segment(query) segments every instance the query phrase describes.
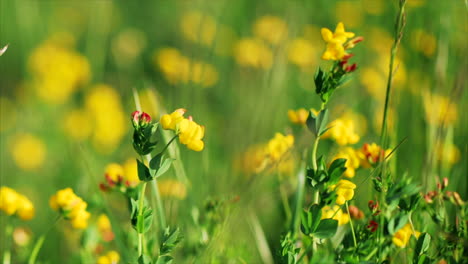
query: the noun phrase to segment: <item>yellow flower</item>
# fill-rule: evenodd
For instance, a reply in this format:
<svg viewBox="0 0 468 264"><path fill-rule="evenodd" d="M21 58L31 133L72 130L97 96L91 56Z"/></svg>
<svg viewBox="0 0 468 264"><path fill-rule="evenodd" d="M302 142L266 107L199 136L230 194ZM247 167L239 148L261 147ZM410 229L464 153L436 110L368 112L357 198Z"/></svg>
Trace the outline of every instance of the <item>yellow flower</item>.
<svg viewBox="0 0 468 264"><path fill-rule="evenodd" d="M203 14L197 11L191 11L184 14L183 15L180 22L180 27L184 37L191 41L205 45L211 46L216 36L218 26L216 22L213 17Z"/></svg>
<svg viewBox="0 0 468 264"><path fill-rule="evenodd" d="M401 248L405 248L409 241L412 235L415 235L416 238L418 238L420 234L420 232L415 231L414 234L410 224L409 223L395 233L392 239L393 243L397 246Z"/></svg>
<svg viewBox="0 0 468 264"><path fill-rule="evenodd" d="M175 110L174 112L170 114L166 114L162 116L160 120L160 124L162 125L163 129L175 131L176 127L184 118L183 114L184 115L186 111L186 110L182 108Z"/></svg>
<svg viewBox="0 0 468 264"><path fill-rule="evenodd" d="M308 67L313 65L316 61L316 53L317 49L314 46L311 41L302 38L298 38L291 41L288 46L288 58L290 62L300 67Z"/></svg>
<svg viewBox="0 0 468 264"><path fill-rule="evenodd" d="M104 255L99 257L97 261L97 264L116 264L119 262L120 258L119 254L115 251L110 251L106 254Z"/></svg>
<svg viewBox="0 0 468 264"><path fill-rule="evenodd" d="M178 124L179 137L179 141L190 149L196 151L202 151L204 147L204 143L202 140L204 136L205 130L204 126L201 126L192 120L188 119L184 119Z"/></svg>
<svg viewBox="0 0 468 264"><path fill-rule="evenodd" d="M146 45L146 39L145 34L141 31L137 29L133 28L126 28L117 34L112 40L111 45L111 49L113 57L117 64L124 67L131 67L136 60L138 56L142 53Z"/></svg>
<svg viewBox="0 0 468 264"><path fill-rule="evenodd" d="M253 27L253 31L255 36L268 42L272 44L276 45L280 43L286 39L288 32L287 26L285 22L281 18L269 15L265 15L267 16L263 16L256 21Z"/></svg>
<svg viewBox="0 0 468 264"><path fill-rule="evenodd" d="M218 82L218 73L215 68L211 65L207 63L203 62L196 61L191 64L190 71L191 71L190 78L192 82L200 85L204 87L210 87L214 85Z"/></svg>
<svg viewBox="0 0 468 264"><path fill-rule="evenodd" d="M331 190L335 190L337 197L336 203L339 205L342 205L347 201L351 200L354 196L354 190L356 187L356 185L350 181L341 179L337 184L330 187Z"/></svg>
<svg viewBox="0 0 468 264"><path fill-rule="evenodd" d="M451 125L455 123L458 118L458 114L457 105L447 97L440 95L436 94L432 94L428 92L423 92L423 100L426 120L429 124L434 125Z"/></svg>
<svg viewBox="0 0 468 264"><path fill-rule="evenodd" d="M345 117L344 118L340 118L333 121L329 124L330 129L321 137L324 138L330 138L334 139L337 143L342 146L350 144L354 144L358 142L360 138L356 131L357 129L354 120L349 118Z"/></svg>
<svg viewBox="0 0 468 264"><path fill-rule="evenodd" d="M0 189L0 210L4 211L8 215L17 215L20 219L25 220L29 220L33 218L35 213L35 208L31 201L25 196L6 186L2 186Z"/></svg>
<svg viewBox="0 0 468 264"><path fill-rule="evenodd" d="M280 133L276 133L274 138L269 141L267 145L268 155L272 162L276 162L280 160L283 156L285 154L290 150L294 143L294 136L290 135L285 136Z"/></svg>
<svg viewBox="0 0 468 264"><path fill-rule="evenodd" d="M268 158L267 160L268 155L267 153L265 144L258 144L250 147L243 154L241 158L237 160L237 164L240 169L244 172L248 174L254 173L258 173L265 169L268 163Z"/></svg>
<svg viewBox="0 0 468 264"><path fill-rule="evenodd" d="M267 69L271 67L273 62L273 55L271 51L261 40L255 39L246 38L238 41L234 48L234 53L236 61L239 65L244 66Z"/></svg>
<svg viewBox="0 0 468 264"><path fill-rule="evenodd" d="M108 164L105 170L105 175L106 179L109 179L113 181L114 182L119 182L123 180L124 176L124 171L123 167L119 164L115 163Z"/></svg>
<svg viewBox="0 0 468 264"><path fill-rule="evenodd" d="M302 124L302 125L306 124L307 119L309 115L309 111L303 108L301 108L297 110L288 110L288 117L291 122L295 124Z"/></svg>
<svg viewBox="0 0 468 264"><path fill-rule="evenodd" d="M339 206L337 205L332 206L334 207L327 206L323 207L322 210L322 215L321 219L334 219L338 221L338 225L343 225L348 223L350 219L349 215L343 212Z"/></svg>
<svg viewBox="0 0 468 264"><path fill-rule="evenodd" d="M360 157L358 151L350 147L345 147L347 148L340 149L340 151L334 156L332 160L342 158L346 159L346 164L345 162L346 170L344 173L344 177L345 176L349 178L353 178L355 176L355 172L358 167L359 169L360 161Z"/></svg>
<svg viewBox="0 0 468 264"><path fill-rule="evenodd" d="M355 34L351 32L346 32L344 26L345 25L341 22L340 21L335 29L335 32L333 32L327 28L322 28L321 31L322 37L325 42L330 43L336 43L343 44L350 38L354 37Z"/></svg>
<svg viewBox="0 0 468 264"><path fill-rule="evenodd" d="M38 138L30 134L18 134L13 140L11 147L11 154L13 159L18 167L24 170L36 170L42 166L46 158L46 148L43 142Z"/></svg>
<svg viewBox="0 0 468 264"><path fill-rule="evenodd" d="M70 220L73 227L77 229L83 229L87 227L89 216L90 218L90 213L86 211L87 205L88 204L75 194L71 188L67 188L60 190L54 195L50 198L49 203L51 208L57 211L64 216L65 219Z"/></svg>
<svg viewBox="0 0 468 264"><path fill-rule="evenodd" d="M369 168L372 166L374 166L380 162L382 158L386 158L386 156L391 152L390 148L385 151L378 145L375 143L369 144L367 143L366 142L360 150L361 166L365 168Z"/></svg>
<svg viewBox="0 0 468 264"><path fill-rule="evenodd" d="M127 160L123 163L124 177L127 182L126 184L127 184L131 187L133 187L139 184L140 181L138 177L137 167L137 163L135 159L131 158Z"/></svg>
<svg viewBox="0 0 468 264"><path fill-rule="evenodd" d="M434 55L437 47L437 41L436 37L432 34L428 33L421 29L417 29L419 30L414 30L411 35L411 44L413 48L414 49L422 53L427 57L430 57Z"/></svg>
<svg viewBox="0 0 468 264"><path fill-rule="evenodd" d="M103 240L107 242L111 241L113 240L115 236L112 230L111 222L110 221L106 214L100 214L97 219L97 225L96 223L99 233L100 233Z"/></svg>
<svg viewBox="0 0 468 264"><path fill-rule="evenodd" d="M183 183L176 180L169 179L165 179L165 180L158 181L158 188L162 197L168 197L168 198L172 197L181 200L185 199L187 194L186 186Z"/></svg>
<svg viewBox="0 0 468 264"><path fill-rule="evenodd" d="M177 49L173 48L165 48L160 50L155 53L154 58L155 63L159 68L164 75L168 82L172 84L183 83L187 83L190 78L190 60L186 57L181 54Z"/></svg>
<svg viewBox="0 0 468 264"><path fill-rule="evenodd" d="M449 165L452 165L456 163L460 160L460 151L455 145L451 143L443 144L440 142L436 144L436 147L437 159L442 162Z"/></svg>

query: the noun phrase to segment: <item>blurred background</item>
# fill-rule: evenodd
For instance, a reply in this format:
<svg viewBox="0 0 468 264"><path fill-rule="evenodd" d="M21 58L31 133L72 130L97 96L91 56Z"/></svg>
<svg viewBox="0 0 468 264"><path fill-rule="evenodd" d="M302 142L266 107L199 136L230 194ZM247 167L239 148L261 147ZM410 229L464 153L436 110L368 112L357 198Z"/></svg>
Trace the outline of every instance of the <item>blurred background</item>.
<svg viewBox="0 0 468 264"><path fill-rule="evenodd" d="M332 119L349 119L360 139L353 147L360 148L363 143L379 142L389 58L398 1L372 0L323 0L305 1L253 0L95 1L56 1L4 0L0 3L0 47L10 44L7 50L0 58L0 182L27 195L36 207L36 218L24 224L36 238L53 220L56 214L48 206L48 198L59 189L70 187L88 202L93 218L101 212L113 215L115 223L128 219L128 212L122 209L123 197L101 192L98 186L104 179L105 168L110 163L126 164L131 168L135 156L132 147L130 113L136 109L133 88L138 92L142 107L157 121L162 114L184 107L196 122L206 126L205 149L200 154L182 147L172 149L178 159L162 180L173 180L187 192L178 195L169 191L164 198L170 225L180 225L186 232L186 243L190 243L194 209L201 208L208 201L220 201L223 205L222 220L216 235L208 243L199 260L223 263L223 257L234 263L260 263L262 258L259 249L244 242L257 239L260 231L274 253L280 248L279 240L285 226L284 198L293 195L299 157L298 151L276 169L259 172L256 168L255 146L267 143L277 133L298 135L303 132L288 120L288 109L319 108L320 102L314 91L313 77L317 67L330 67L330 63L319 59L325 47L320 34L321 27L333 28L342 20L347 30L365 38L353 51L358 68L352 80L336 92L329 105ZM405 32L397 57L389 121L392 148L406 138L392 160L396 180L406 174L420 183L424 191L431 189L436 177L448 177L452 189L467 198L467 123L463 112L467 103L466 86L467 63L466 38L468 31L466 1L408 0ZM49 237L41 254L47 254L50 263L62 263L78 253L79 236L63 223ZM321 144L319 152L329 159L343 147L328 139ZM363 206L373 197L369 180L357 192L357 205ZM296 149L311 147L310 137L296 137ZM366 177L370 171L357 171L356 182ZM115 241L117 250L124 251L124 242ZM180 255L189 256L193 253L181 250Z"/></svg>

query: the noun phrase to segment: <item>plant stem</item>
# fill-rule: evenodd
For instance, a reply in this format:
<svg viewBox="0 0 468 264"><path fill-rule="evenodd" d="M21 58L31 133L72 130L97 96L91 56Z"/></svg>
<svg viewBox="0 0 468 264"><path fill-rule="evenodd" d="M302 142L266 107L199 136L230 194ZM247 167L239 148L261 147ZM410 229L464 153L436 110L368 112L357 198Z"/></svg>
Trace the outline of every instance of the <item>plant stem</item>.
<svg viewBox="0 0 468 264"><path fill-rule="evenodd" d="M139 208L138 215L139 216L138 219L140 220L142 219L144 202L145 197L145 193L147 182L143 182L142 185L140 192L139 201L139 205L138 210ZM138 233L138 256L142 256L143 252L143 247L144 233Z"/></svg>
<svg viewBox="0 0 468 264"><path fill-rule="evenodd" d="M311 159L312 159L312 167L314 171L317 171L318 166L317 165L317 161L316 156L319 140L320 138L321 137L317 136L313 144Z"/></svg>
<svg viewBox="0 0 468 264"><path fill-rule="evenodd" d="M350 223L352 235L353 239L354 247L357 248L357 244L356 237L353 224L351 215L350 214L349 210L348 201L345 202L347 213L349 215L350 219Z"/></svg>
<svg viewBox="0 0 468 264"><path fill-rule="evenodd" d="M38 240L34 246L34 247L28 261L28 264L34 264L36 260L38 254L44 242L47 235L57 223L61 218L61 215L59 215L54 222L49 228Z"/></svg>

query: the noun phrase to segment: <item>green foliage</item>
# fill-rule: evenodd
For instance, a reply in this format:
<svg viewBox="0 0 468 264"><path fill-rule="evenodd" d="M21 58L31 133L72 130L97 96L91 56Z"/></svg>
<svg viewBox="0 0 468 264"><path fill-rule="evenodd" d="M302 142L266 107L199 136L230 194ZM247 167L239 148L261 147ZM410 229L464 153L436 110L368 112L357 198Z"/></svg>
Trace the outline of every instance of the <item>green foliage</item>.
<svg viewBox="0 0 468 264"><path fill-rule="evenodd" d="M160 249L159 255L155 263L156 264L169 264L173 262L173 258L171 255L172 252L177 245L182 239L183 237L181 233L179 228L172 229L172 230L168 227L167 227L164 232Z"/></svg>
<svg viewBox="0 0 468 264"><path fill-rule="evenodd" d="M324 134L329 128L326 127L328 123L328 109L324 109L319 112L318 116L315 115L313 111L309 110L309 115L306 121L307 128L316 136L314 137L318 137Z"/></svg>
<svg viewBox="0 0 468 264"><path fill-rule="evenodd" d="M321 207L317 204L315 204L310 207L308 211L303 211L301 218L301 231L306 235L322 239L329 238L335 235L338 225L338 221L333 219L321 219L322 214L321 213Z"/></svg>

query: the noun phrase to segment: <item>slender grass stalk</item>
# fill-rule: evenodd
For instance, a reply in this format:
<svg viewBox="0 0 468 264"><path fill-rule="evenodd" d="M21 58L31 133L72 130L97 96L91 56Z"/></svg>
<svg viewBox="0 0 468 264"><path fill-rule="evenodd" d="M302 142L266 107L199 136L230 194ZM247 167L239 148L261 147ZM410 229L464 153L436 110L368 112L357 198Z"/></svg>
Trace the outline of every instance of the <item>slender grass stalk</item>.
<svg viewBox="0 0 468 264"><path fill-rule="evenodd" d="M138 215L140 218L143 214L143 210L145 195L145 193L147 182L143 182L142 185L142 187L140 191L139 202L139 208ZM141 256L143 253L143 249L144 233L138 233L138 256Z"/></svg>
<svg viewBox="0 0 468 264"><path fill-rule="evenodd" d="M267 240L264 232L258 218L256 214L249 210L249 217L248 219L255 236L256 244L263 262L264 263L268 264L272 264L274 263L270 248L269 248Z"/></svg>
<svg viewBox="0 0 468 264"><path fill-rule="evenodd" d="M347 213L349 215L350 219L350 225L353 239L354 247L357 248L357 242L355 233L353 223L352 218L349 211L348 201L345 202Z"/></svg>

